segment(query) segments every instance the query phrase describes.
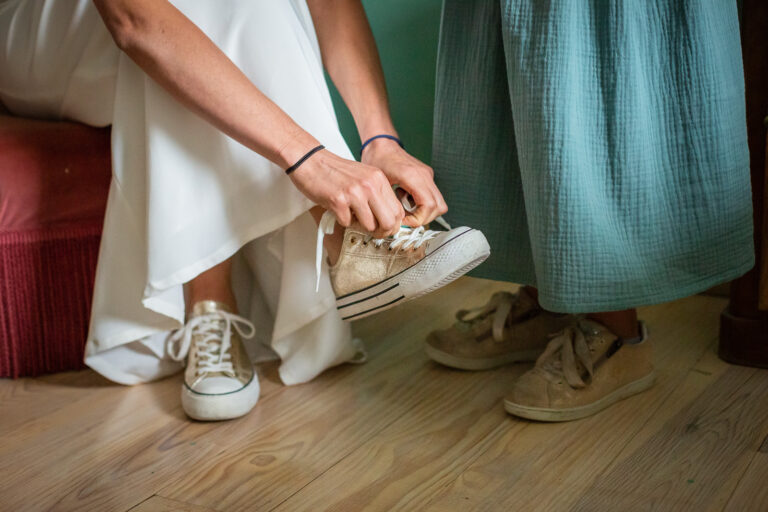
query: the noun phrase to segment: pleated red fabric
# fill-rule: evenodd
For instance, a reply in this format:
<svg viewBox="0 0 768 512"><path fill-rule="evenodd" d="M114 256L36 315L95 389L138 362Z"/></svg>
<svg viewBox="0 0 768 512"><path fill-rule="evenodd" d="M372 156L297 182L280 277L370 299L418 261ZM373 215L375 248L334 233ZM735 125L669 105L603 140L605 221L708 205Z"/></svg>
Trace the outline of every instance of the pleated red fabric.
<svg viewBox="0 0 768 512"><path fill-rule="evenodd" d="M33 121L0 116L0 377L15 378L83 368L83 351L87 336L94 278L110 177L109 130L91 128L74 123Z"/></svg>
<svg viewBox="0 0 768 512"><path fill-rule="evenodd" d="M87 335L93 285L102 225L97 225L18 232L0 233L0 377L15 378L83 368L83 351Z"/></svg>

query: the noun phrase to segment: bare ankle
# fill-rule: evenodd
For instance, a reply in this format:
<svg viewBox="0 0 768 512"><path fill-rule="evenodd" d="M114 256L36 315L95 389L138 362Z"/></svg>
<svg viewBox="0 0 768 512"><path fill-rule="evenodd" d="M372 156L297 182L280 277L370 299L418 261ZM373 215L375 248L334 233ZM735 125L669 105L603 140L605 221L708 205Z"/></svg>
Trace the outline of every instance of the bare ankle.
<svg viewBox="0 0 768 512"><path fill-rule="evenodd" d="M232 313L237 313L236 300L230 290L229 292L213 290L199 290L195 293L190 293L187 303L187 313L189 313L194 306L196 304L203 301L214 301L223 304L229 308Z"/></svg>
<svg viewBox="0 0 768 512"><path fill-rule="evenodd" d="M526 292L535 300L537 305L541 308L541 305L539 301L538 290L538 289L532 286L528 285L524 285L523 287Z"/></svg>
<svg viewBox="0 0 768 512"><path fill-rule="evenodd" d="M202 301L209 300L219 302L229 307L232 312L237 312L236 301L231 286L231 260L228 260L204 272L189 282L185 287L187 310L188 314L194 305Z"/></svg>
<svg viewBox="0 0 768 512"><path fill-rule="evenodd" d="M615 334L622 338L634 338L638 336L639 332L639 326L636 309L619 311L595 313L588 313L586 317L600 323L609 329Z"/></svg>

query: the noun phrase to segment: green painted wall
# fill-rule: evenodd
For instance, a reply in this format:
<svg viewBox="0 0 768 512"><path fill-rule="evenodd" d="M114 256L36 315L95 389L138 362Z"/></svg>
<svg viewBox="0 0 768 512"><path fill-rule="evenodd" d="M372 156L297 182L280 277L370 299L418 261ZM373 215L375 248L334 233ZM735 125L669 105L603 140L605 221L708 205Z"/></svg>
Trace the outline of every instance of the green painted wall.
<svg viewBox="0 0 768 512"><path fill-rule="evenodd" d="M363 0L378 46L387 82L391 109L395 125L407 149L415 156L426 162L430 162L435 78L435 67L442 0ZM335 89L331 84L333 99L342 132L353 153L357 154L360 143L352 118Z"/></svg>

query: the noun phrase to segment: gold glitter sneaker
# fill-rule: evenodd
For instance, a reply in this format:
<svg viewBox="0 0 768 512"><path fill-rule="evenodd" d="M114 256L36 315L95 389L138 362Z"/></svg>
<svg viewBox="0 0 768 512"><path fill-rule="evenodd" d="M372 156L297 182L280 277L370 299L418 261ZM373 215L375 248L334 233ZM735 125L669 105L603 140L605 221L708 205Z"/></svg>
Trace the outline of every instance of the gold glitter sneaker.
<svg viewBox="0 0 768 512"><path fill-rule="evenodd" d="M191 315L184 327L175 332L169 340L168 349L170 357L178 361L187 360L181 396L183 409L191 418L208 421L232 419L247 414L258 401L260 389L256 372L240 337L251 338L256 330L251 322L235 314L224 304L213 301L202 301L195 304Z"/></svg>
<svg viewBox="0 0 768 512"><path fill-rule="evenodd" d="M490 255L490 246L481 231L466 227L461 227L445 231L432 231L423 227L413 228L403 226L394 236L383 239L375 239L358 225L354 224L346 229L338 261L330 269L331 284L337 299L336 303L344 321L356 320L385 310L429 293L453 281L482 263ZM333 232L335 220L333 216L326 213L320 223L318 241L318 263L322 253L322 234Z"/></svg>

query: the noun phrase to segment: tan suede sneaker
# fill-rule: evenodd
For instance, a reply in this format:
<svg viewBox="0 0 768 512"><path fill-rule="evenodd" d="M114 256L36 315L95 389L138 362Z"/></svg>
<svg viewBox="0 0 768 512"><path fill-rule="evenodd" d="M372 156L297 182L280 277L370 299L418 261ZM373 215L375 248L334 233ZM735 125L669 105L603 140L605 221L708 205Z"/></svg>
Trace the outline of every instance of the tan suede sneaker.
<svg viewBox="0 0 768 512"><path fill-rule="evenodd" d="M577 325L567 328L550 341L544 353L539 357L534 368L522 375L514 384L511 392L503 402L508 413L525 418L541 421L568 421L592 415L618 401L645 390L653 385L655 378L651 357L651 346L645 324L640 322L641 337L637 342L625 342L600 323L585 319L579 321Z"/></svg>
<svg viewBox="0 0 768 512"><path fill-rule="evenodd" d="M195 304L191 315L185 326L174 333L169 339L168 350L170 357L186 363L181 395L183 410L194 419L211 421L236 418L249 412L257 402L260 391L257 375L241 339L253 336L255 329L250 321L233 313L226 305L213 301L202 301Z"/></svg>
<svg viewBox="0 0 768 512"><path fill-rule="evenodd" d="M518 293L496 292L485 306L471 310L461 310L456 313L457 322L448 329L435 331L428 335L425 345L425 351L432 360L449 367L467 370L484 370L515 362L534 361L544 350L552 335L577 320L573 315L551 313L541 308L538 302L522 287Z"/></svg>
<svg viewBox="0 0 768 512"><path fill-rule="evenodd" d="M491 253L486 237L479 231L465 226L442 232L419 228L401 227L396 235L383 239L375 239L355 223L346 229L339 258L335 265L330 268L331 283L337 299L337 307L344 320L356 320L385 310L431 292L451 282L482 263Z"/></svg>

